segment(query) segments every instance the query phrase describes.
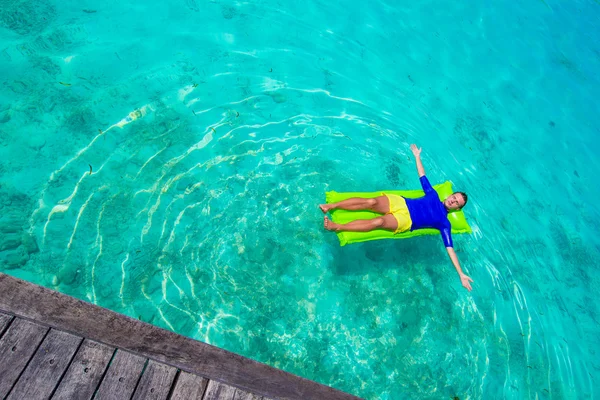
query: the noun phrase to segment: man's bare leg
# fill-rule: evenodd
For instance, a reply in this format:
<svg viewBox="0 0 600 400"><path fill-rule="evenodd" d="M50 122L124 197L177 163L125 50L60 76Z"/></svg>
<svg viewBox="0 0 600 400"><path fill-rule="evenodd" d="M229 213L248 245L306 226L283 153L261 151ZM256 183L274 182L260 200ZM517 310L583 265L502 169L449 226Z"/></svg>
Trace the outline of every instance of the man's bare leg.
<svg viewBox="0 0 600 400"><path fill-rule="evenodd" d="M344 231L367 232L376 229L383 229L392 231L396 231L398 227L398 223L395 217L390 214L366 220L357 220L344 224L337 224L329 220L327 216L324 217L324 228L331 231Z"/></svg>
<svg viewBox="0 0 600 400"><path fill-rule="evenodd" d="M352 198L344 200L340 202L328 204L323 204L319 205L323 213L337 209L350 210L350 211L367 210L373 211L382 214L388 213L390 209L389 204L389 199L385 196L380 196L375 198Z"/></svg>

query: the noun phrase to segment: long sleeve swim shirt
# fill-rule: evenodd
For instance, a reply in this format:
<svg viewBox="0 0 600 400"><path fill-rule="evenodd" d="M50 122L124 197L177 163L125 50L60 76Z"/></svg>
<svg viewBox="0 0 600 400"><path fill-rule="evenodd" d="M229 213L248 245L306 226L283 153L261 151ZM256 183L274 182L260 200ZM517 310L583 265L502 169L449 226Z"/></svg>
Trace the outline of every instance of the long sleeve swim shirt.
<svg viewBox="0 0 600 400"><path fill-rule="evenodd" d="M434 228L440 231L445 247L453 247L451 235L451 224L447 217L447 211L444 205L440 200L437 193L431 185L426 176L421 176L420 181L425 194L423 197L411 199L407 198L405 200L412 220L411 231L424 228Z"/></svg>

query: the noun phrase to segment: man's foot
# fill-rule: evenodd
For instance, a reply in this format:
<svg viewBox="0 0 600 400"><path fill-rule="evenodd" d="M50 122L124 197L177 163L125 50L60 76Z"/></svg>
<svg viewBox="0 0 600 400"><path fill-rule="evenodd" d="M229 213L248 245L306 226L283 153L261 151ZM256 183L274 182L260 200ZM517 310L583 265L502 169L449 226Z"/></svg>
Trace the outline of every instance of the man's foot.
<svg viewBox="0 0 600 400"><path fill-rule="evenodd" d="M320 204L319 207L324 214L325 214L332 208L330 204Z"/></svg>
<svg viewBox="0 0 600 400"><path fill-rule="evenodd" d="M326 215L324 218L324 227L326 230L333 231L337 231L338 229L338 225L329 220L329 219Z"/></svg>

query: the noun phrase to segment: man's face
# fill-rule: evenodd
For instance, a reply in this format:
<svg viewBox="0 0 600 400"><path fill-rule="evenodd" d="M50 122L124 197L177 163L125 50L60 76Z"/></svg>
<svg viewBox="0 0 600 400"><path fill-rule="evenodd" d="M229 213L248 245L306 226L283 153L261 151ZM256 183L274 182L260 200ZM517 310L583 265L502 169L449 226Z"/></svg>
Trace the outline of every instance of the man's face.
<svg viewBox="0 0 600 400"><path fill-rule="evenodd" d="M457 210L463 207L465 203L462 195L457 193L454 193L445 200L444 203L445 207L450 210Z"/></svg>

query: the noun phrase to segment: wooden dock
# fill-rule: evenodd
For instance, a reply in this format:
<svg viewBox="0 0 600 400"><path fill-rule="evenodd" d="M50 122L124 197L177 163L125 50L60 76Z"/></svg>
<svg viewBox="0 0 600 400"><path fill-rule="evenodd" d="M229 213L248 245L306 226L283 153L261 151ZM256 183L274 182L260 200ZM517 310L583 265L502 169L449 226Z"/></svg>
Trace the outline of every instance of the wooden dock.
<svg viewBox="0 0 600 400"><path fill-rule="evenodd" d="M61 399L153 399L186 400L190 399L223 400L294 399L342 400L359 399L354 396L280 370L213 346L174 333L48 289L0 273L0 398L12 400Z"/></svg>

